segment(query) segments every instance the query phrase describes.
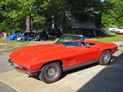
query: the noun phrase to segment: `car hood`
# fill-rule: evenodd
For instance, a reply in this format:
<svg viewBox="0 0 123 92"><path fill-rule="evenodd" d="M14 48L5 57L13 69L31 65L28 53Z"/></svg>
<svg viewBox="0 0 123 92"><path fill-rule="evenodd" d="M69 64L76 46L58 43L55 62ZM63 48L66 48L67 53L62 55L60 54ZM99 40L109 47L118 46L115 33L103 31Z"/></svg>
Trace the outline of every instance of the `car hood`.
<svg viewBox="0 0 123 92"><path fill-rule="evenodd" d="M44 62L43 60L52 60L54 58L55 60L56 56L58 59L59 57L62 58L60 57L64 55L60 55L63 54L66 50L70 52L71 52L71 48L73 47L69 47L69 48L66 46L55 44L49 44L45 45L42 45L30 46L19 49L10 54L9 57L16 63L22 66L34 64L35 61L36 63L36 59L38 64L39 62L38 63L40 57L40 63L41 61Z"/></svg>

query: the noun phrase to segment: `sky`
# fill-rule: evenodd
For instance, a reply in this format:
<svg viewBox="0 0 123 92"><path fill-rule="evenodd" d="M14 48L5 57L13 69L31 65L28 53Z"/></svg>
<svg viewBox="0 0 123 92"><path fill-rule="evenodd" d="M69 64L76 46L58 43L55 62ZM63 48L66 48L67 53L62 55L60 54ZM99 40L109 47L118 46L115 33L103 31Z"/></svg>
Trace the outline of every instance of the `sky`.
<svg viewBox="0 0 123 92"><path fill-rule="evenodd" d="M103 2L105 0L100 0Z"/></svg>

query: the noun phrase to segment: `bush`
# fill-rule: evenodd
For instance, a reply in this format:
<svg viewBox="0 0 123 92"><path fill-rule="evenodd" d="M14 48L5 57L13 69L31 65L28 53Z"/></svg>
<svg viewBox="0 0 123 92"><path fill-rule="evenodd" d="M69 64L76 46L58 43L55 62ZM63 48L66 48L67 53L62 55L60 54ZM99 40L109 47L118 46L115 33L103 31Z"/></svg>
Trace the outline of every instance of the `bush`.
<svg viewBox="0 0 123 92"><path fill-rule="evenodd" d="M25 26L24 25L19 23L20 22L12 23L13 22L9 23L5 21L4 20L1 24L0 22L1 27L0 25L0 31L3 31L8 33L12 33L12 31L16 30L25 31Z"/></svg>

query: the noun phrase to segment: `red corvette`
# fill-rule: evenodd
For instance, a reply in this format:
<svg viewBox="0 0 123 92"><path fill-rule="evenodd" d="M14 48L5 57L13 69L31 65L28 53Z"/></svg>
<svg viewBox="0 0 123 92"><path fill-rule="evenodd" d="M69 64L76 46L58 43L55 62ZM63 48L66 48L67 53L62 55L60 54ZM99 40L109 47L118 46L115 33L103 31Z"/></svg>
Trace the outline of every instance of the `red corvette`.
<svg viewBox="0 0 123 92"><path fill-rule="evenodd" d="M110 63L111 56L117 49L117 45L116 45L112 43L107 43L95 41L86 41L83 35L71 35L67 34L69 35L64 35L54 44L41 45L31 46L26 47L19 49L15 51L9 55L10 59L9 60L10 65L14 66L17 70L21 71L30 75L39 75L39 78L46 83L51 83L57 81L60 77L63 71L65 71L83 66L97 62L98 62L103 65L106 65Z"/></svg>

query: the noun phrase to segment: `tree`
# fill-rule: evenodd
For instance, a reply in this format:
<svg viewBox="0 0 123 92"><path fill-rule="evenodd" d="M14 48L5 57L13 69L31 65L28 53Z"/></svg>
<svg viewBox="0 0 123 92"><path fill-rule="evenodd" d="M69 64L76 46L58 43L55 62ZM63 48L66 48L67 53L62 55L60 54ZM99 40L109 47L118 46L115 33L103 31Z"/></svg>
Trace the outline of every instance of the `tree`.
<svg viewBox="0 0 123 92"><path fill-rule="evenodd" d="M70 10L74 17L77 17L75 18L82 21L80 22L85 22L89 20L93 20L92 15L94 15L95 10L96 12L100 11L101 7L100 9L100 6L103 6L100 0L68 0L68 2L71 7L71 9Z"/></svg>
<svg viewBox="0 0 123 92"><path fill-rule="evenodd" d="M123 26L123 16L122 18L123 14L123 6L122 8L123 4L123 1L122 0L118 1L120 0L107 0L103 3L107 3L109 7L110 6L111 7L102 12L102 26L106 28L109 28L109 26L114 25L118 26L116 27Z"/></svg>
<svg viewBox="0 0 123 92"><path fill-rule="evenodd" d="M57 27L57 22L60 18L61 19L63 20L65 17L66 12L65 11L69 10L69 6L68 6L66 1L64 0L42 0L39 5L38 3L36 6L36 8L42 12L41 15L43 13L44 18L45 17L44 23L45 27L45 29L47 29L48 24L49 26L48 21L53 21L54 23L54 28L56 31Z"/></svg>
<svg viewBox="0 0 123 92"><path fill-rule="evenodd" d="M63 21L61 23L63 31L66 29L66 20L68 19L66 16L66 12L70 11L70 13L77 19L82 21L80 22L85 22L89 20L93 20L92 15L94 15L94 12L101 12L103 16L102 19L103 22L102 22L104 26L108 26L106 25L105 25L107 21L113 24L114 22L111 21L115 21L115 23L119 24L118 20L119 21L123 20L122 19L122 14L118 14L120 13L118 11L112 12L111 9L112 11L111 6L115 3L112 3L113 0L106 0L103 2L100 1L102 0L3 0L5 1L0 1L0 6L4 6L5 8L5 10L2 10L2 14L4 18L5 17L4 21L11 21L11 24L14 26L12 27L13 29L16 24L17 23L21 21L26 21L26 30L29 31L30 31L30 22L32 19L33 17L34 23L38 26L40 26L40 28L38 27L39 30L41 27L46 30L51 27L51 23L54 23L54 29L57 30L58 26L58 21L61 20ZM106 16L107 18L111 19L109 20L104 21ZM115 10L117 10L117 7L115 7ZM112 17L108 15L112 14ZM121 9L120 11L122 11ZM120 20L119 19L120 16ZM115 0L116 1L118 0Z"/></svg>
<svg viewBox="0 0 123 92"><path fill-rule="evenodd" d="M114 5L113 12L114 10L116 17L115 15L116 22L117 20L116 25L119 26L123 26L123 1L121 0L122 1L116 0L114 0L115 6Z"/></svg>
<svg viewBox="0 0 123 92"><path fill-rule="evenodd" d="M24 22L26 18L29 19L29 16L33 16L37 13L36 12L33 8L35 0L3 0L5 1L0 1L0 2L2 6L5 5L5 10L3 12L3 16L7 17L9 20L10 21L13 23L14 23L24 20ZM26 23L28 28L27 27L28 30L26 31L30 31L30 25L29 27L30 23ZM31 21L26 21L29 22Z"/></svg>

